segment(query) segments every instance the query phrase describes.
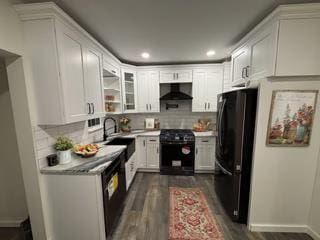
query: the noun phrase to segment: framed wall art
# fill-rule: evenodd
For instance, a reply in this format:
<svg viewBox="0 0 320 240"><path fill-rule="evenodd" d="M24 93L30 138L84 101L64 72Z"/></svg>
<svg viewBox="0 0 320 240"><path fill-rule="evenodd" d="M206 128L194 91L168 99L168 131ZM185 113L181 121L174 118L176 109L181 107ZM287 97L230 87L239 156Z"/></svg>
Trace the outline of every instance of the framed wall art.
<svg viewBox="0 0 320 240"><path fill-rule="evenodd" d="M314 90L277 90L273 91L267 133L267 145L270 146L308 146L310 142L312 127L316 106L318 91Z"/></svg>

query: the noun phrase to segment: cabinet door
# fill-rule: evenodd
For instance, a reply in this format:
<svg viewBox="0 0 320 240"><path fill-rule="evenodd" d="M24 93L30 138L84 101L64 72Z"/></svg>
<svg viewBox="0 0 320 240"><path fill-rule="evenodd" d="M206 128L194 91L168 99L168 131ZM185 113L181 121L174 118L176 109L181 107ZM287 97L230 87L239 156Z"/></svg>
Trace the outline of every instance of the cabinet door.
<svg viewBox="0 0 320 240"><path fill-rule="evenodd" d="M146 138L144 137L137 137L136 139L137 157L137 167L140 168L146 168L147 166L147 153L146 148L147 150L146 143Z"/></svg>
<svg viewBox="0 0 320 240"><path fill-rule="evenodd" d="M148 95L149 101L149 112L160 112L160 89L159 76L159 72L157 71L149 71L148 76L148 87L147 91L149 91L149 97Z"/></svg>
<svg viewBox="0 0 320 240"><path fill-rule="evenodd" d="M159 143L149 143L148 141L147 146L147 168L155 169L159 169Z"/></svg>
<svg viewBox="0 0 320 240"><path fill-rule="evenodd" d="M207 73L205 69L198 69L193 71L193 76L192 93L193 97L192 104L192 111L195 112L202 112L206 111L207 107L206 96L207 98L207 81L206 77Z"/></svg>
<svg viewBox="0 0 320 240"><path fill-rule="evenodd" d="M233 86L239 84L244 83L248 77L248 70L250 61L250 57L249 50L247 46L245 46L243 47L232 54L232 68L231 72L232 76L232 84Z"/></svg>
<svg viewBox="0 0 320 240"><path fill-rule="evenodd" d="M196 149L195 166L195 170L214 170L215 162L215 156L214 145L204 144L198 143L200 144L196 144Z"/></svg>
<svg viewBox="0 0 320 240"><path fill-rule="evenodd" d="M88 109L85 98L84 77L84 66L85 68L83 52L84 54L84 48L82 39L75 33L68 29L64 25L60 24L61 25L57 25L57 38L60 67L60 71L63 93L63 100L64 104L65 112L66 123L70 123L87 119Z"/></svg>
<svg viewBox="0 0 320 240"><path fill-rule="evenodd" d="M165 71L160 71L160 83L170 83L175 81L176 76L174 71L172 70L163 70Z"/></svg>
<svg viewBox="0 0 320 240"><path fill-rule="evenodd" d="M137 110L137 101L136 96L137 91L136 74L134 70L132 69L127 68L123 68L122 71L122 80L123 100L123 111L127 113L134 112L138 111Z"/></svg>
<svg viewBox="0 0 320 240"><path fill-rule="evenodd" d="M304 19L286 19L280 20L277 60L276 67L276 76L292 76L315 75L320 75L320 49L319 45L320 41L320 18L306 18Z"/></svg>
<svg viewBox="0 0 320 240"><path fill-rule="evenodd" d="M126 189L128 190L130 186L131 176L131 170L130 165L131 167L131 163L130 159L125 163L125 167L126 181Z"/></svg>
<svg viewBox="0 0 320 240"><path fill-rule="evenodd" d="M91 114L95 116L104 116L104 110L103 105L104 107L103 91L102 68L102 54L92 48L88 48L86 52L86 70L85 87L86 97L87 103L91 104Z"/></svg>
<svg viewBox="0 0 320 240"><path fill-rule="evenodd" d="M250 80L255 81L253 80L258 80L266 77L274 75L275 63L274 65L276 54L276 37L278 26L279 25L275 24L270 27L261 33L256 37L250 41L249 45L251 50L250 49L251 56L250 61Z"/></svg>
<svg viewBox="0 0 320 240"><path fill-rule="evenodd" d="M176 78L177 82L192 82L192 70L180 70L176 71Z"/></svg>
<svg viewBox="0 0 320 240"><path fill-rule="evenodd" d="M207 101L207 109L205 109L209 112L216 112L217 110L217 96L222 92L223 76L223 71L222 66L221 68L209 69L207 72L206 80L207 82L206 89L207 93L206 94L207 98L206 103Z"/></svg>
<svg viewBox="0 0 320 240"><path fill-rule="evenodd" d="M139 112L148 112L150 107L149 98L149 93L151 90L149 87L149 82L148 80L149 76L149 72L147 71L140 71L137 73L137 77L138 95L138 106Z"/></svg>

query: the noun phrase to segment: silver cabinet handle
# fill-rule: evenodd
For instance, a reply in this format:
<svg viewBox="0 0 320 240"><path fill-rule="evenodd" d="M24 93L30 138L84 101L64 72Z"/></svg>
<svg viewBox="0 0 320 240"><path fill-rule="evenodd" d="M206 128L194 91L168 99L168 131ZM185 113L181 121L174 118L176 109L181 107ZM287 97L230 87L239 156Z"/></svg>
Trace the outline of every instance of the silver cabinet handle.
<svg viewBox="0 0 320 240"><path fill-rule="evenodd" d="M91 104L89 103L87 103L88 107L88 114L91 114Z"/></svg>
<svg viewBox="0 0 320 240"><path fill-rule="evenodd" d="M249 67L251 66L247 66L245 69L245 75L248 79L249 75Z"/></svg>
<svg viewBox="0 0 320 240"><path fill-rule="evenodd" d="M210 109L210 103L208 101L208 109Z"/></svg>
<svg viewBox="0 0 320 240"><path fill-rule="evenodd" d="M157 146L157 155L159 152L159 148Z"/></svg>
<svg viewBox="0 0 320 240"><path fill-rule="evenodd" d="M146 104L146 109L148 112L148 104Z"/></svg>
<svg viewBox="0 0 320 240"><path fill-rule="evenodd" d="M207 103L205 103L205 111L207 108Z"/></svg>
<svg viewBox="0 0 320 240"><path fill-rule="evenodd" d="M96 113L95 112L95 110L94 103L90 103L92 104L92 114Z"/></svg>
<svg viewBox="0 0 320 240"><path fill-rule="evenodd" d="M196 154L198 154L198 148L196 148Z"/></svg>
<svg viewBox="0 0 320 240"><path fill-rule="evenodd" d="M145 148L146 144L146 140L143 140L143 145Z"/></svg>
<svg viewBox="0 0 320 240"><path fill-rule="evenodd" d="M177 73L177 79L179 79L179 73Z"/></svg>
<svg viewBox="0 0 320 240"><path fill-rule="evenodd" d="M151 112L152 108L152 105L150 103L149 105L149 109Z"/></svg>

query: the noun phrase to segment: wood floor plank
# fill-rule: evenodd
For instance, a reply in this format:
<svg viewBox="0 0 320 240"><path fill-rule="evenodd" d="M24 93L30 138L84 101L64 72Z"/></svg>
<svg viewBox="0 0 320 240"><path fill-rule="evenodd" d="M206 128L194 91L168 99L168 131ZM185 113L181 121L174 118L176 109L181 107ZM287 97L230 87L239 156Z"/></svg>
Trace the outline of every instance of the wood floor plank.
<svg viewBox="0 0 320 240"><path fill-rule="evenodd" d="M118 240L169 240L169 188L172 187L200 188L205 195L209 206L216 218L220 228L224 235L225 240L313 240L307 234L299 233L266 233L250 232L245 225L232 222L225 212L214 190L214 178L212 174L197 174L194 176L168 176L157 173L137 173L134 182L130 189L125 203L126 205L123 211L119 222L113 234L107 239Z"/></svg>

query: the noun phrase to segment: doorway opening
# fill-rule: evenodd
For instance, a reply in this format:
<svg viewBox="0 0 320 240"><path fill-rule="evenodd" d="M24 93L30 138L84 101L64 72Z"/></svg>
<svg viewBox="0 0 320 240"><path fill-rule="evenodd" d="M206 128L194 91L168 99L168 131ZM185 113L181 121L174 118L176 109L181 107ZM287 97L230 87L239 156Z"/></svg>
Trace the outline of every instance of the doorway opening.
<svg viewBox="0 0 320 240"><path fill-rule="evenodd" d="M7 56L0 51L0 107L1 111L0 122L0 184L0 240L4 239L9 240L28 240L32 239L31 225L29 219L25 192L22 174L21 165L17 141L16 130L14 121L6 67L5 61Z"/></svg>

